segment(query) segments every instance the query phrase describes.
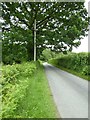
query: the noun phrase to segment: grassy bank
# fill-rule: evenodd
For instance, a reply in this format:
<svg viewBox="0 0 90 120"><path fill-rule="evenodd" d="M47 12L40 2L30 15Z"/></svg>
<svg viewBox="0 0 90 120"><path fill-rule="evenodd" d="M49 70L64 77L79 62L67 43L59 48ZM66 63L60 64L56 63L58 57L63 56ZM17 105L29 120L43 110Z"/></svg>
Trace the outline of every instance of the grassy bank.
<svg viewBox="0 0 90 120"><path fill-rule="evenodd" d="M49 87L48 82L46 78L43 66L41 65L37 62L38 63L32 63L32 65L29 64L31 63L26 64L26 62L24 67L24 64L19 65L19 67L17 64L17 69L19 72L17 73L16 80L15 82L10 82L12 83L7 82L7 84L4 84L3 87L3 113L2 111L3 118L54 118L58 117L58 115L56 107L52 97L51 92ZM6 86L10 86L10 89L9 87L7 92ZM30 70L31 72L30 68L34 69L32 71L31 73ZM5 71L5 69L6 65L4 68L4 73ZM14 66L12 66L12 69L13 69ZM27 71L25 68L26 65ZM11 66L9 66L10 67L11 69ZM4 77L5 79L5 74ZM10 78L12 77L11 75ZM12 72L12 70L10 71ZM31 67L32 66L34 67ZM8 69L9 71L9 68Z"/></svg>
<svg viewBox="0 0 90 120"><path fill-rule="evenodd" d="M56 65L56 64L48 62L58 68L60 68L60 69L72 74L84 79L90 81L90 77L83 75L82 74L69 69L65 68L61 66Z"/></svg>
<svg viewBox="0 0 90 120"><path fill-rule="evenodd" d="M61 55L61 57L49 60L49 64L50 63L55 66L61 69L73 74L89 81L90 81L90 61L89 63L90 57L90 53L72 53L65 55Z"/></svg>

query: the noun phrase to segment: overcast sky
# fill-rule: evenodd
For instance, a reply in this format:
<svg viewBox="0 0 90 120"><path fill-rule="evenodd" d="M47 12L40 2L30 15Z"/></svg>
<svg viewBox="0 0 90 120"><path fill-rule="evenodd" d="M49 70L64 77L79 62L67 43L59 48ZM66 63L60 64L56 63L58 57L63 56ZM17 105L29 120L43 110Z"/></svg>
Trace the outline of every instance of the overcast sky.
<svg viewBox="0 0 90 120"><path fill-rule="evenodd" d="M81 40L81 45L77 48L73 48L73 52L78 52L76 53L81 52L88 52L88 36L86 37L85 38ZM90 0L86 0L85 5L85 6L87 9L88 11L88 3Z"/></svg>

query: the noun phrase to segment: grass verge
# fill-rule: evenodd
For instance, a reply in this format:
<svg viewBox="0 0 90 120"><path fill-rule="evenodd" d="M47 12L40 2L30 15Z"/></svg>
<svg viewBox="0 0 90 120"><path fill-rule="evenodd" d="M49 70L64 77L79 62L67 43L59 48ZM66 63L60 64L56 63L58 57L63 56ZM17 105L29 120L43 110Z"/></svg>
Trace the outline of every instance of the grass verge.
<svg viewBox="0 0 90 120"><path fill-rule="evenodd" d="M45 73L43 66L38 63L37 66L37 68L35 72L34 72L32 76L28 77L28 87L26 91L26 93L24 99L22 99L19 103L14 115L14 117L29 118L55 118L59 117L58 114L55 104L52 97L51 92L49 88L48 82L46 78ZM25 77L21 77L22 80L26 79Z"/></svg>
<svg viewBox="0 0 90 120"><path fill-rule="evenodd" d="M90 81L90 77L83 75L80 73L74 71L70 69L65 68L61 66L56 65L56 64L48 62L58 68L60 68L60 69L70 73L84 79Z"/></svg>

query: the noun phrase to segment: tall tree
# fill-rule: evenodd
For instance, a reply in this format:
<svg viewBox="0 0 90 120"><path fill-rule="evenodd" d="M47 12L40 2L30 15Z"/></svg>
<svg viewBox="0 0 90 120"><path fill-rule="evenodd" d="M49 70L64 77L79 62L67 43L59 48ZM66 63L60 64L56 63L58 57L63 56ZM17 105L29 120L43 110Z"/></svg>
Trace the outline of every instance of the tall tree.
<svg viewBox="0 0 90 120"><path fill-rule="evenodd" d="M32 35L33 46L37 46L37 51L42 50L47 47L50 48L55 51L63 51L72 50L73 45L74 46L76 47L80 45L80 40L84 35L85 37L87 30L88 32L88 26L89 22L88 13L85 7L84 6L84 2L15 2L17 3L13 2L7 3L9 2L5 2L1 4L3 9L2 8L3 13L2 15L5 22L4 21L5 26L5 28L3 24L3 30L7 29L6 28L6 25L7 23L11 30L12 25L13 26L24 29L26 32L26 30L30 30ZM31 42L28 41L28 49L32 48L31 47ZM36 41L34 41L35 36L34 36L37 32ZM35 47L33 47L34 49L35 51ZM36 54L34 51L33 54L35 53ZM36 23L36 28L35 26Z"/></svg>

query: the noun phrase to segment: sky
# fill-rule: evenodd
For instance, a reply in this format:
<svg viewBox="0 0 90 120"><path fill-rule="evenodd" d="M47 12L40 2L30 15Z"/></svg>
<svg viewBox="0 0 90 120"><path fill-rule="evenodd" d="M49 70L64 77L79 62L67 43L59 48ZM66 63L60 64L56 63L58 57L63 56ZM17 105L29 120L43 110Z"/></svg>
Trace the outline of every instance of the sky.
<svg viewBox="0 0 90 120"><path fill-rule="evenodd" d="M81 40L81 45L77 48L73 48L73 52L79 53L80 52L88 52L88 35L87 37L83 37L85 38ZM86 0L85 5L85 6L88 11L88 3L90 0Z"/></svg>

